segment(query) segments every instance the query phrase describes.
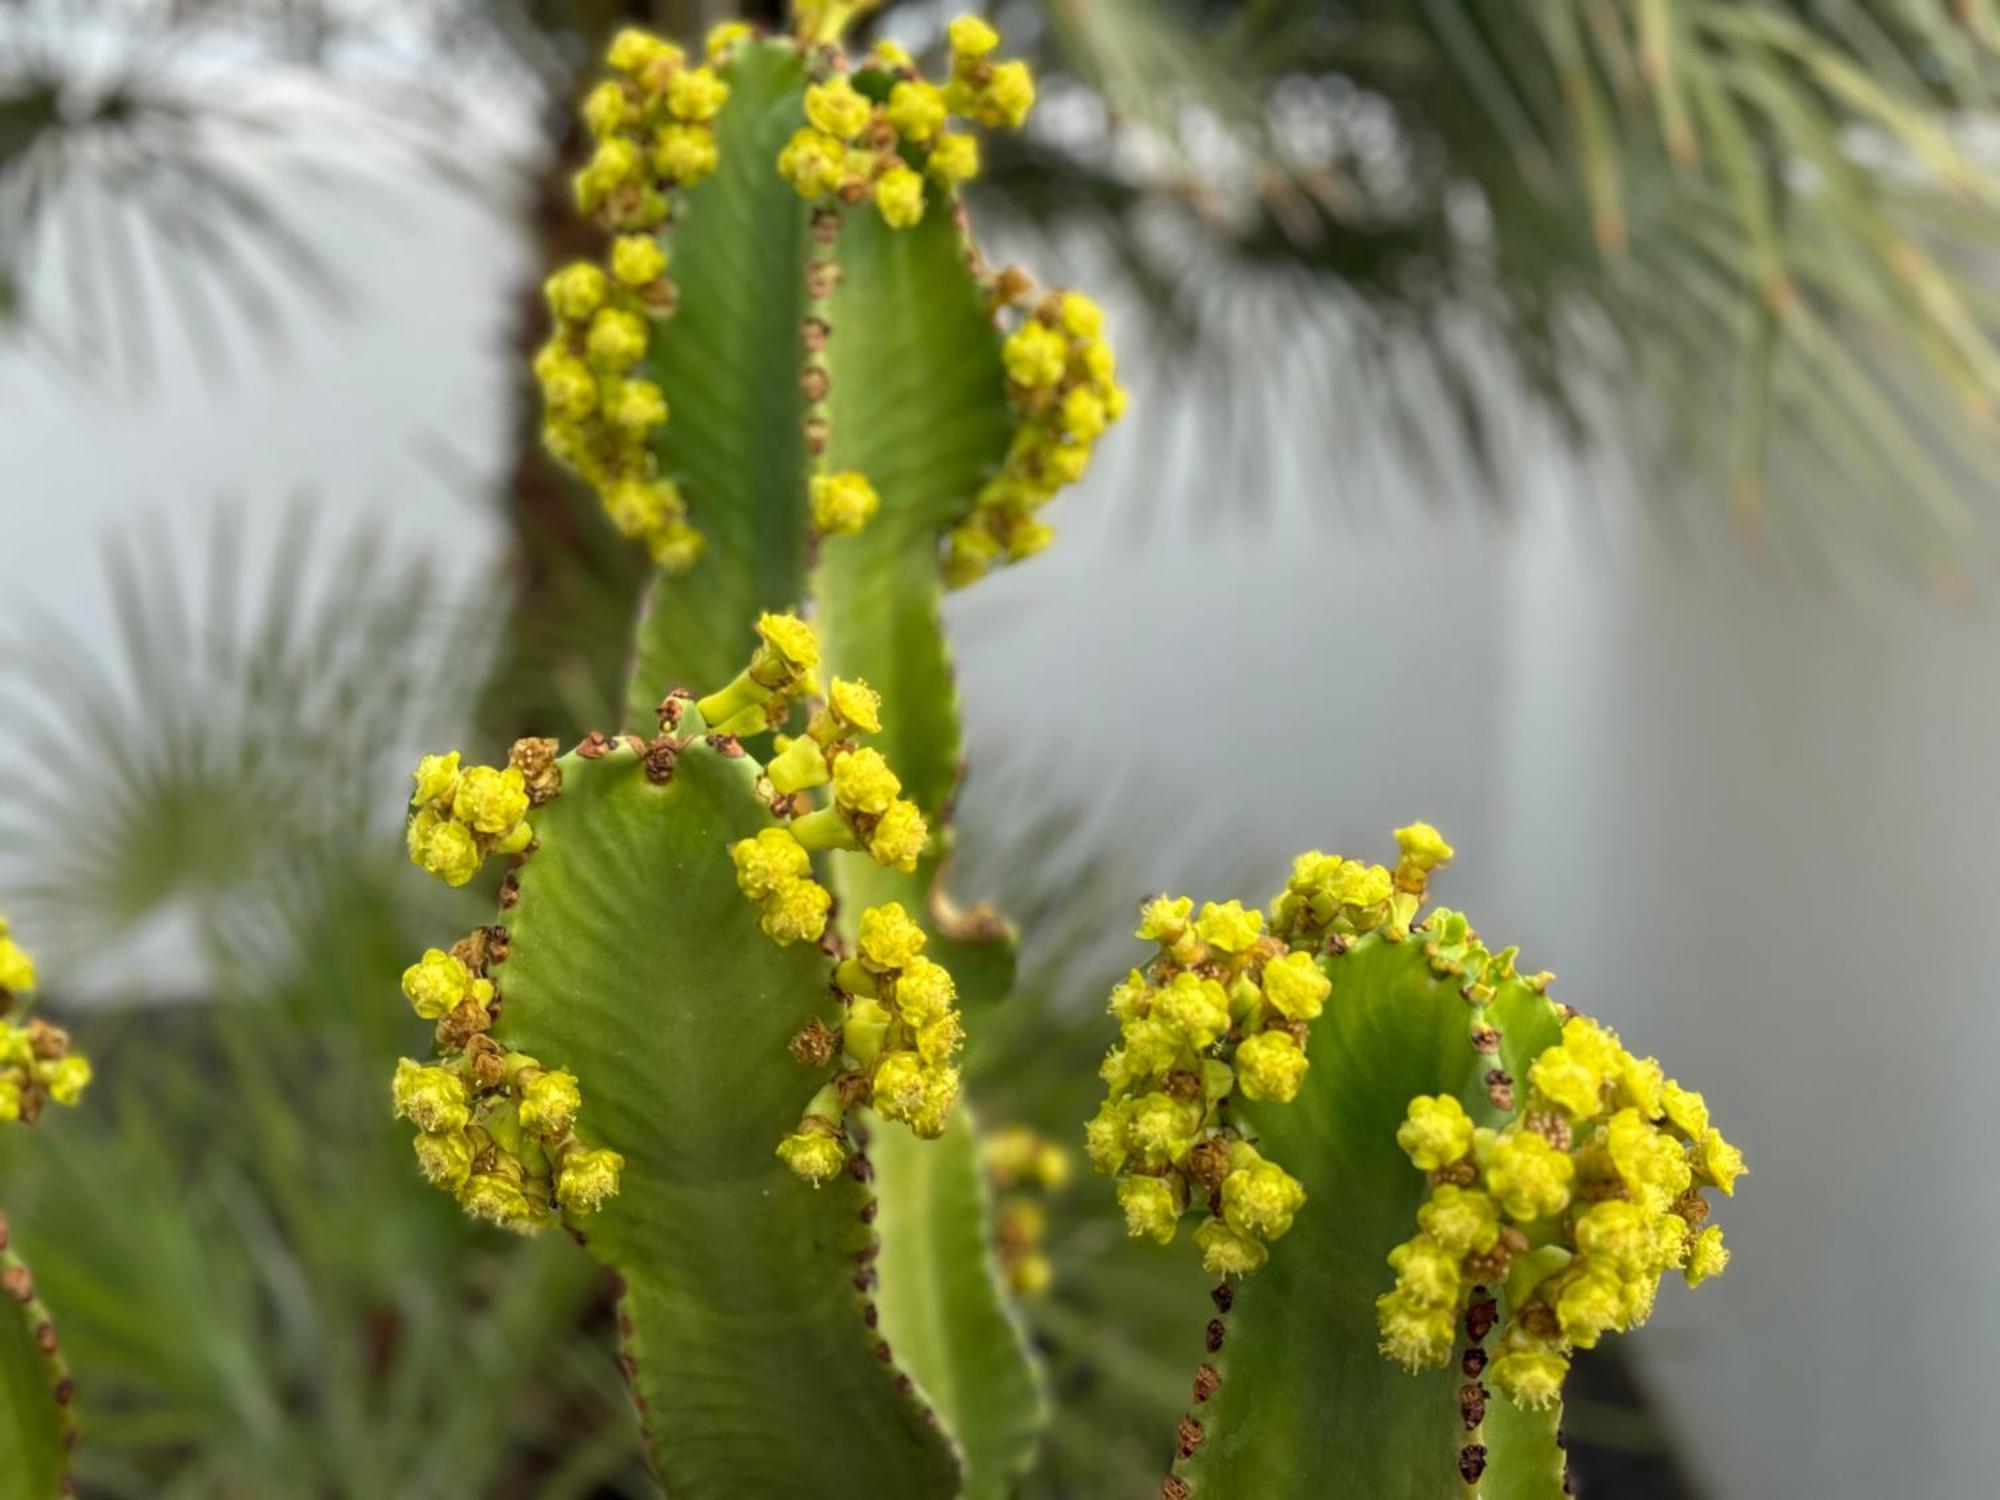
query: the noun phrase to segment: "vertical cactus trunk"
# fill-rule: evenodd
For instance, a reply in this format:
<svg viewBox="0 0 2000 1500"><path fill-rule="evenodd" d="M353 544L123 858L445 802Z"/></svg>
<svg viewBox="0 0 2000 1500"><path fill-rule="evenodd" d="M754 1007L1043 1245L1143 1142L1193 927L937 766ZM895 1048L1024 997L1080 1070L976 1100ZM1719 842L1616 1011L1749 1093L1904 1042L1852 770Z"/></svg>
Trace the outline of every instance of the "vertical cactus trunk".
<svg viewBox="0 0 2000 1500"><path fill-rule="evenodd" d="M624 1279L625 1357L651 1453L669 1492L694 1496L1007 1495L1044 1418L1036 1376L995 1274L974 1127L955 1103L961 1003L998 1000L1011 979L1011 934L992 912L960 912L939 888L960 754L954 687L938 614L942 589L1045 542L1033 512L1076 475L1119 400L1092 307L1075 297L1025 310L1026 278L988 276L969 242L954 186L977 167L977 146L948 117L1018 126L1033 86L982 22L954 25L952 79L933 86L893 47L850 62L836 40L854 6L801 4L800 40L718 27L704 66L642 33L621 34L584 112L600 148L578 180L579 203L616 233L607 265L567 267L548 284L556 332L537 359L552 451L598 491L613 521L660 564L636 630L625 730L558 757L547 742L523 741L504 770L433 757L419 770L409 835L417 864L460 884L491 854L512 859L498 924L414 965L404 987L420 1015L438 1022L439 1063L398 1072L397 1107L417 1124L419 1163L472 1212L524 1231L563 1222Z"/></svg>

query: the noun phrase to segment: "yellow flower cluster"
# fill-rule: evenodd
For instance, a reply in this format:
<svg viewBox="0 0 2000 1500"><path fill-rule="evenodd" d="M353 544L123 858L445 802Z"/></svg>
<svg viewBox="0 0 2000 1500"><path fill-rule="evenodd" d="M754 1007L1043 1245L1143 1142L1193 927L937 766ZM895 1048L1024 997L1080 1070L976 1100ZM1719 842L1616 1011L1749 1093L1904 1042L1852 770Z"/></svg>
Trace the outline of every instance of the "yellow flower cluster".
<svg viewBox="0 0 2000 1500"><path fill-rule="evenodd" d="M402 1058L395 1073L393 1096L396 1114L416 1124L415 1152L426 1179L454 1196L471 1215L525 1234L554 1224L562 1210L577 1218L590 1214L617 1191L624 1158L613 1150L589 1147L574 1131L583 1096L573 1073L545 1068L529 1055L503 1050L490 1035L496 991L486 972L491 935L480 930L447 951L432 948L404 972L401 988L419 1017L437 1022L438 1059L428 1066Z"/></svg>
<svg viewBox="0 0 2000 1500"><path fill-rule="evenodd" d="M952 74L944 86L921 78L902 49L878 45L854 80L840 73L807 88L804 105L807 122L794 133L778 156L778 171L808 201L834 197L850 205L872 200L886 224L897 230L920 224L926 212L926 177L949 189L977 175L981 165L976 137L947 128L954 115L988 127L1022 128L1036 96L1033 81L1025 62L989 60L1001 39L987 23L968 15L951 26Z"/></svg>
<svg viewBox="0 0 2000 1500"><path fill-rule="evenodd" d="M1407 930L1427 891L1429 875L1452 859L1454 851L1431 824L1419 822L1395 831L1400 853L1395 870L1314 850L1299 856L1273 911L1274 930L1291 940L1322 939L1329 935L1352 937L1387 925L1399 933ZM1462 917L1457 928L1462 938L1464 930Z"/></svg>
<svg viewBox="0 0 2000 1500"><path fill-rule="evenodd" d="M93 1075L88 1059L71 1052L68 1033L35 1017L18 1024L0 1020L0 1124L17 1122L36 1123L49 1100L64 1106L76 1106ZM16 1003L25 1004L37 985L33 958L11 938L8 920L0 915L0 1017L9 1014Z"/></svg>
<svg viewBox="0 0 2000 1500"><path fill-rule="evenodd" d="M763 613L755 626L760 640L747 667L725 687L699 700L696 705L711 733L740 735L764 732L783 724L795 698L818 693L816 673L820 658L817 637L809 626L792 614Z"/></svg>
<svg viewBox="0 0 2000 1500"><path fill-rule="evenodd" d="M412 862L455 888L469 882L490 854L514 855L526 849L534 837L526 817L531 802L525 766L511 761L505 769L480 766L461 769L461 752L424 756L415 772L406 840Z"/></svg>
<svg viewBox="0 0 2000 1500"><path fill-rule="evenodd" d="M649 349L651 322L671 312L675 296L658 233L670 216L669 190L696 184L716 169L714 119L730 88L709 66L688 66L680 48L641 31L627 29L613 41L608 58L616 76L597 85L586 100L582 115L597 145L591 160L574 179L578 205L617 231L606 266L577 262L557 271L545 285L554 329L533 363L545 405L544 440L549 452L592 486L619 532L644 544L657 565L675 571L691 565L700 554L701 536L687 524L685 501L673 481L659 474L649 438L670 415L659 385L633 373ZM740 38L719 31L711 37L711 56L723 55Z"/></svg>
<svg viewBox="0 0 2000 1500"><path fill-rule="evenodd" d="M847 1008L840 1034L842 1075L809 1105L798 1131L781 1142L777 1153L799 1175L817 1185L833 1175L846 1157L840 1131L847 1107L865 1101L885 1120L903 1123L922 1140L942 1135L958 1096L961 1076L954 1059L964 1037L955 984L945 967L921 955L927 936L899 903L889 902L862 911L855 954L837 964L833 981Z"/></svg>
<svg viewBox="0 0 2000 1500"><path fill-rule="evenodd" d="M1063 1192L1071 1181L1071 1153L1026 1126L1016 1124L985 1134L980 1155L989 1183L999 1195L995 1221L996 1250L1000 1268L1012 1289L1021 1296L1039 1296L1049 1291L1055 1270L1044 1248L1047 1230L1047 1213L1043 1199Z"/></svg>
<svg viewBox="0 0 2000 1500"><path fill-rule="evenodd" d="M1488 1379L1517 1405L1544 1406L1558 1398L1572 1349L1593 1347L1605 1332L1633 1329L1649 1317L1663 1274L1678 1269L1692 1286L1720 1272L1729 1258L1719 1227L1708 1225L1708 1187L1730 1196L1744 1168L1741 1154L1712 1127L1702 1096L1666 1079L1658 1061L1628 1053L1613 1032L1576 1015L1529 1069L1530 1094L1520 1115L1497 1130L1477 1125L1452 1096L1418 1097L1397 1134L1398 1142L1433 1186L1418 1215L1419 1232L1388 1257L1397 1281L1376 1303L1383 1353L1413 1369L1444 1364L1451 1354L1455 1329L1475 1285L1504 1287L1509 1310Z"/></svg>
<svg viewBox="0 0 2000 1500"><path fill-rule="evenodd" d="M954 588L976 580L1001 561L1018 561L1045 549L1054 534L1038 514L1055 495L1084 476L1096 441L1123 415L1126 397L1116 381L1115 358L1104 336L1104 314L1095 301L1071 291L1047 296L1002 346L1009 393L1019 421L1004 466L978 493L972 513L946 535L944 577Z"/></svg>
<svg viewBox="0 0 2000 1500"><path fill-rule="evenodd" d="M1159 945L1159 954L1144 972L1134 968L1112 993L1108 1006L1122 1033L1100 1068L1108 1098L1086 1128L1087 1151L1098 1172L1119 1175L1118 1194L1130 1234L1169 1244L1190 1205L1206 1205L1207 1217L1194 1235L1208 1270L1217 1275L1244 1275L1265 1263L1268 1243L1286 1233L1305 1198L1301 1185L1242 1138L1228 1116L1233 1097L1283 1103L1295 1098L1307 1070L1307 1024L1320 1013L1332 987L1314 954L1265 931L1263 914L1234 902L1206 904L1197 915L1190 899L1161 897L1145 906L1136 936Z"/></svg>

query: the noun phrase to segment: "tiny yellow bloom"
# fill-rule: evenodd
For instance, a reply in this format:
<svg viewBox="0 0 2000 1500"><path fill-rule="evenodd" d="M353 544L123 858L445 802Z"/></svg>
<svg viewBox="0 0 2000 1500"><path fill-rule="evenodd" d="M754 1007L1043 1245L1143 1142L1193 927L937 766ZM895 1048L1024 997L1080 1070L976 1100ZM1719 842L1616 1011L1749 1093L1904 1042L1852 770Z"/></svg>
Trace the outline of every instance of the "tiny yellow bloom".
<svg viewBox="0 0 2000 1500"><path fill-rule="evenodd" d="M711 64L720 63L728 53L753 36L753 26L741 21L726 21L713 26L707 34L705 45L705 55Z"/></svg>
<svg viewBox="0 0 2000 1500"><path fill-rule="evenodd" d="M634 288L644 287L658 280L666 272L667 258L657 239L649 234L620 235L614 240L611 251L612 274L619 282Z"/></svg>
<svg viewBox="0 0 2000 1500"><path fill-rule="evenodd" d="M988 82L975 107L974 117L981 125L1019 129L1024 125L1036 99L1035 84L1027 64L1017 59L996 65Z"/></svg>
<svg viewBox="0 0 2000 1500"><path fill-rule="evenodd" d="M1376 1303L1381 1353L1413 1372L1445 1364L1453 1345L1455 1319L1451 1310L1418 1303L1400 1290L1379 1296Z"/></svg>
<svg viewBox="0 0 2000 1500"><path fill-rule="evenodd" d="M1222 1038L1229 1029L1231 1020L1227 995L1219 983L1184 969L1154 999L1153 1012L1172 1027L1182 1042L1199 1052Z"/></svg>
<svg viewBox="0 0 2000 1500"><path fill-rule="evenodd" d="M1232 1228L1221 1218L1209 1218L1196 1230L1195 1241L1202 1252L1204 1270L1212 1276L1241 1276L1251 1274L1267 1262L1269 1252L1261 1240Z"/></svg>
<svg viewBox="0 0 2000 1500"><path fill-rule="evenodd" d="M906 961L894 987L896 1005L906 1023L915 1026L934 1024L948 1014L957 997L955 983L945 967L927 958L914 957Z"/></svg>
<svg viewBox="0 0 2000 1500"><path fill-rule="evenodd" d="M879 733L881 726L880 715L881 697L865 682L834 677L830 685L829 708L845 729L868 734Z"/></svg>
<svg viewBox="0 0 2000 1500"><path fill-rule="evenodd" d="M707 127L675 124L662 127L654 137L651 162L660 176L683 186L692 186L713 174L720 161L713 131Z"/></svg>
<svg viewBox="0 0 2000 1500"><path fill-rule="evenodd" d="M1017 384L1032 389L1053 386L1061 381L1067 364L1068 352L1067 344L1061 335L1041 322L1030 320L1004 341L1002 353L1009 377Z"/></svg>
<svg viewBox="0 0 2000 1500"><path fill-rule="evenodd" d="M1305 1203L1307 1197L1301 1184L1273 1162L1259 1161L1229 1172L1222 1185L1223 1216L1236 1231L1270 1241L1281 1237L1290 1229L1296 1213Z"/></svg>
<svg viewBox="0 0 2000 1500"><path fill-rule="evenodd" d="M1058 318L1064 331L1076 340L1097 340L1102 334L1105 318L1102 308L1092 299L1081 293L1067 290L1059 299Z"/></svg>
<svg viewBox="0 0 2000 1500"><path fill-rule="evenodd" d="M1487 1193L1448 1183L1437 1184L1418 1212L1418 1224L1432 1240L1454 1255L1483 1254L1490 1250L1498 1237L1500 1224L1498 1207Z"/></svg>
<svg viewBox="0 0 2000 1500"><path fill-rule="evenodd" d="M481 834L498 835L513 829L528 812L529 802L524 773L516 768L499 769L477 765L466 771L458 780L452 803L453 817Z"/></svg>
<svg viewBox="0 0 2000 1500"><path fill-rule="evenodd" d="M606 1200L618 1194L624 1159L620 1153L606 1148L588 1150L572 1149L563 1159L556 1183L556 1194L562 1205L572 1213L581 1216L596 1212Z"/></svg>
<svg viewBox="0 0 2000 1500"><path fill-rule="evenodd" d="M961 133L945 133L938 137L925 164L927 172L948 184L955 184L976 178L981 170L980 148L976 137Z"/></svg>
<svg viewBox="0 0 2000 1500"><path fill-rule="evenodd" d="M1729 1261L1730 1253L1724 1243L1723 1232L1719 1226L1709 1226L1695 1236L1689 1249L1684 1277L1690 1287L1697 1287L1705 1281L1722 1273Z"/></svg>
<svg viewBox="0 0 2000 1500"><path fill-rule="evenodd" d="M477 872L483 860L483 855L470 829L456 821L438 818L427 811L421 815L412 830L413 836L419 827L425 830L420 841L413 839L412 858L419 866L454 888L467 884Z"/></svg>
<svg viewBox="0 0 2000 1500"><path fill-rule="evenodd" d="M625 28L618 32L611 42L607 54L607 63L620 72L636 73L656 62L667 60L679 61L679 49L658 37L637 28Z"/></svg>
<svg viewBox="0 0 2000 1500"><path fill-rule="evenodd" d="M966 14L953 20L948 29L948 37L951 50L957 58L977 59L985 56L997 48L1001 39L998 32L986 21L976 15Z"/></svg>
<svg viewBox="0 0 2000 1500"><path fill-rule="evenodd" d="M927 940L922 928L911 919L900 903L891 901L864 910L860 919L857 945L864 965L877 974L891 973L907 968L921 952Z"/></svg>
<svg viewBox="0 0 2000 1500"><path fill-rule="evenodd" d="M811 627L793 615L768 612L760 616L756 626L758 634L773 654L796 673L807 673L817 667L820 658L817 638Z"/></svg>
<svg viewBox="0 0 2000 1500"><path fill-rule="evenodd" d="M401 982L403 992L420 1018L434 1021L443 1017L470 994L472 986L472 975L462 962L443 950L433 948L426 951L422 959L405 970Z"/></svg>
<svg viewBox="0 0 2000 1500"><path fill-rule="evenodd" d="M731 88L711 69L705 66L675 73L668 86L667 99L669 112L678 120L691 123L704 123L714 119L728 99Z"/></svg>
<svg viewBox="0 0 2000 1500"><path fill-rule="evenodd" d="M846 1159L846 1150L838 1136L815 1130L802 1130L783 1138L776 1153L789 1169L805 1181L817 1187L833 1179L840 1171Z"/></svg>
<svg viewBox="0 0 2000 1500"><path fill-rule="evenodd" d="M522 1090L520 1096L520 1120L523 1128L554 1140L568 1133L582 1104L581 1092L575 1075L567 1070L554 1070L538 1073Z"/></svg>
<svg viewBox="0 0 2000 1500"><path fill-rule="evenodd" d="M421 1065L405 1057L399 1061L393 1083L393 1099L396 1116L410 1120L427 1133L443 1133L461 1129L470 1119L469 1103L464 1083L458 1076L442 1068Z"/></svg>
<svg viewBox="0 0 2000 1500"><path fill-rule="evenodd" d="M449 801L455 791L458 779L461 757L459 752L453 751L443 755L427 755L422 758L417 769L413 774L415 789L411 800L413 805L427 805Z"/></svg>
<svg viewBox="0 0 2000 1500"><path fill-rule="evenodd" d="M782 946L800 940L817 942L823 934L831 900L830 893L811 878L802 877L781 881L773 890L762 906L761 926L765 933Z"/></svg>
<svg viewBox="0 0 2000 1500"><path fill-rule="evenodd" d="M609 307L599 310L592 318L585 345L590 364L607 373L621 374L638 362L646 352L650 336L646 320L637 314Z"/></svg>
<svg viewBox="0 0 2000 1500"><path fill-rule="evenodd" d="M1287 954L1266 963L1262 971L1262 990L1273 1009L1289 1020L1310 1021L1319 1015L1332 988L1331 982L1310 953L1301 951Z"/></svg>
<svg viewBox="0 0 2000 1500"><path fill-rule="evenodd" d="M813 85L806 90L804 105L807 118L815 128L841 142L852 141L867 126L873 110L871 102L856 90L845 76L837 76L827 81Z"/></svg>
<svg viewBox="0 0 2000 1500"><path fill-rule="evenodd" d="M546 297L553 313L564 321L583 323L603 305L609 289L607 278L599 267L589 262L575 262L560 269L548 278L544 287Z"/></svg>
<svg viewBox="0 0 2000 1500"><path fill-rule="evenodd" d="M911 228L922 220L925 206L923 181L920 175L906 166L898 165L892 167L877 180L874 191L876 204L885 221L892 229Z"/></svg>
<svg viewBox="0 0 2000 1500"><path fill-rule="evenodd" d="M1128 1176L1120 1179L1117 1188L1118 1202L1125 1215L1128 1235L1135 1238L1149 1238L1161 1245L1170 1244L1174 1238L1179 1217L1185 1206L1184 1197L1178 1179L1149 1176Z"/></svg>
<svg viewBox="0 0 2000 1500"><path fill-rule="evenodd" d="M835 474L814 476L809 482L809 500L814 527L826 534L857 534L879 509L880 497L866 476L857 471L847 470Z"/></svg>
<svg viewBox="0 0 2000 1500"><path fill-rule="evenodd" d="M880 753L872 748L862 748L845 753L833 765L833 792L836 803L847 811L866 816L878 816L886 813L901 791L901 783Z"/></svg>
<svg viewBox="0 0 2000 1500"><path fill-rule="evenodd" d="M1523 1223L1559 1214L1570 1202L1576 1167L1568 1155L1555 1149L1543 1135L1520 1130L1502 1138L1495 1146L1485 1169L1486 1185L1510 1218Z"/></svg>
<svg viewBox="0 0 2000 1500"><path fill-rule="evenodd" d="M1563 1383L1569 1368L1569 1359L1560 1352L1546 1348L1503 1351L1486 1375L1493 1387L1517 1406L1540 1409L1548 1407L1560 1399Z"/></svg>
<svg viewBox="0 0 2000 1500"><path fill-rule="evenodd" d="M1237 1048L1235 1063L1238 1087L1246 1099L1287 1103L1296 1096L1308 1068L1308 1060L1300 1046L1288 1033L1281 1031L1264 1031L1244 1040Z"/></svg>
<svg viewBox="0 0 2000 1500"><path fill-rule="evenodd" d="M1262 935L1263 915L1261 911L1244 908L1240 901L1231 900L1225 903L1206 902L1194 923L1195 933L1209 948L1228 955L1239 955L1248 951Z"/></svg>
<svg viewBox="0 0 2000 1500"><path fill-rule="evenodd" d="M1529 1068L1529 1079L1536 1091L1576 1120L1587 1120L1597 1115L1602 1107L1605 1078L1580 1056L1566 1046L1559 1045L1546 1049Z"/></svg>
<svg viewBox="0 0 2000 1500"><path fill-rule="evenodd" d="M943 91L935 85L920 79L900 81L891 90L886 107L886 117L903 139L920 144L930 142L943 127L947 114Z"/></svg>
<svg viewBox="0 0 2000 1500"><path fill-rule="evenodd" d="M1696 1149L1696 1162L1703 1175L1727 1196L1733 1196L1736 1180L1747 1171L1742 1153L1725 1139L1717 1129L1711 1127L1702 1133Z"/></svg>
<svg viewBox="0 0 2000 1500"><path fill-rule="evenodd" d="M1391 1249L1387 1261L1397 1275L1396 1290L1415 1305L1450 1309L1455 1306L1462 1282L1458 1257L1427 1236L1421 1234Z"/></svg>
<svg viewBox="0 0 2000 1500"><path fill-rule="evenodd" d="M26 995L36 988L36 975L33 961L29 954L6 934L4 923L0 923L0 993Z"/></svg>
<svg viewBox="0 0 2000 1500"><path fill-rule="evenodd" d="M929 841L928 825L914 802L900 800L892 804L869 835L868 851L877 863L906 873L913 872Z"/></svg>
<svg viewBox="0 0 2000 1500"><path fill-rule="evenodd" d="M1463 1158L1472 1147L1474 1125L1458 1100L1448 1095L1416 1096L1411 1102L1404 1122L1396 1132L1397 1142L1419 1170L1427 1172L1438 1170Z"/></svg>
<svg viewBox="0 0 2000 1500"><path fill-rule="evenodd" d="M1677 1082L1669 1081L1663 1086L1662 1103L1666 1117L1673 1127L1692 1140L1700 1141L1710 1127L1710 1116L1704 1097L1697 1091L1683 1089Z"/></svg>
<svg viewBox="0 0 2000 1500"><path fill-rule="evenodd" d="M1428 872L1450 861L1456 853L1434 826L1424 822L1417 822L1395 831L1395 837L1403 859L1416 869Z"/></svg>

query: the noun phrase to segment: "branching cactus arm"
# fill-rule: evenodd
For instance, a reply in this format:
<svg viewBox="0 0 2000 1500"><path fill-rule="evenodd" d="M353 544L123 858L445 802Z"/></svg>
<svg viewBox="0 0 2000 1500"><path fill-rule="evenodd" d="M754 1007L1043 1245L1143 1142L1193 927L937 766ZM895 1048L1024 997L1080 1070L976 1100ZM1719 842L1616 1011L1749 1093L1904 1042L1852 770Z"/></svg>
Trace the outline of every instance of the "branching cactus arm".
<svg viewBox="0 0 2000 1500"><path fill-rule="evenodd" d="M1303 856L1270 913L1163 899L1147 907L1140 931L1160 952L1112 993L1123 1036L1104 1063L1110 1095L1088 1134L1097 1167L1116 1174L1131 1233L1171 1242L1183 1213L1200 1214L1195 1240L1220 1284L1165 1495L1314 1494L1548 1500L1565 1493L1558 1402L1571 1351L1644 1321L1665 1272L1699 1284L1727 1261L1705 1193L1732 1194L1742 1159L1708 1122L1705 1104L1600 1027L1549 1000L1546 975L1518 975L1512 950L1491 954L1459 913L1420 910L1431 873L1451 852L1427 825L1410 827L1394 870L1316 853Z"/></svg>
<svg viewBox="0 0 2000 1500"><path fill-rule="evenodd" d="M36 1296L32 1271L12 1246L6 1216L0 1211L0 1500L46 1500L73 1492L68 1459L76 1437L71 1384L50 1314ZM48 1103L75 1106L92 1073L87 1060L69 1049L67 1038L58 1028L20 1016L35 988L35 968L27 953L11 938L6 920L0 916L0 1124L37 1122Z"/></svg>

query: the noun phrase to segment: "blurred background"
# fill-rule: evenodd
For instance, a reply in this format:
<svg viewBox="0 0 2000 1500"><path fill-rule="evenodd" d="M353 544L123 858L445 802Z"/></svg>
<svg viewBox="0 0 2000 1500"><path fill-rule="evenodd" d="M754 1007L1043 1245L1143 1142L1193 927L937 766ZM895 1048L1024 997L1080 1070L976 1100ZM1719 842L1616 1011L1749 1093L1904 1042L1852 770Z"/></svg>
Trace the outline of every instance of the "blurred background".
<svg viewBox="0 0 2000 1500"><path fill-rule="evenodd" d="M1985 0L1007 0L989 12L1041 71L1044 102L1022 143L992 143L973 209L993 256L1105 293L1135 412L1054 514L1060 545L950 602L974 767L963 804L961 894L996 898L1025 929L1025 985L971 1049L982 1116L1076 1139L1135 902L1160 888L1261 898L1308 845L1381 858L1397 823L1435 820L1461 851L1439 894L1706 1095L1754 1170L1728 1217L1735 1267L1584 1367L1568 1421L1584 1493L1616 1497L1967 1496L1991 1490L1974 1370L2000 1330L1982 1254L1999 1225L1975 1109L1997 1037L1979 934L1995 887L1995 440L2000 9ZM42 961L49 1009L101 1057L88 1108L0 1146L0 1181L84 1391L86 1495L291 1497L648 1495L611 1351L608 1288L563 1241L503 1244L420 1183L385 1103L389 1060L424 1043L395 990L404 963L491 900L439 892L396 853L403 779L418 748L456 742L489 756L526 729L568 735L611 719L639 563L538 452L525 372L546 268L590 245L565 205L573 101L609 28L635 19L687 34L734 11L694 0L9 0L0 15L0 903ZM1031 1495L1155 1494L1200 1338L1192 1261L1125 1245L1104 1184L1084 1176L1048 1204L1054 1287L1030 1306L1058 1413ZM906 0L875 23L921 52L961 6Z"/></svg>

